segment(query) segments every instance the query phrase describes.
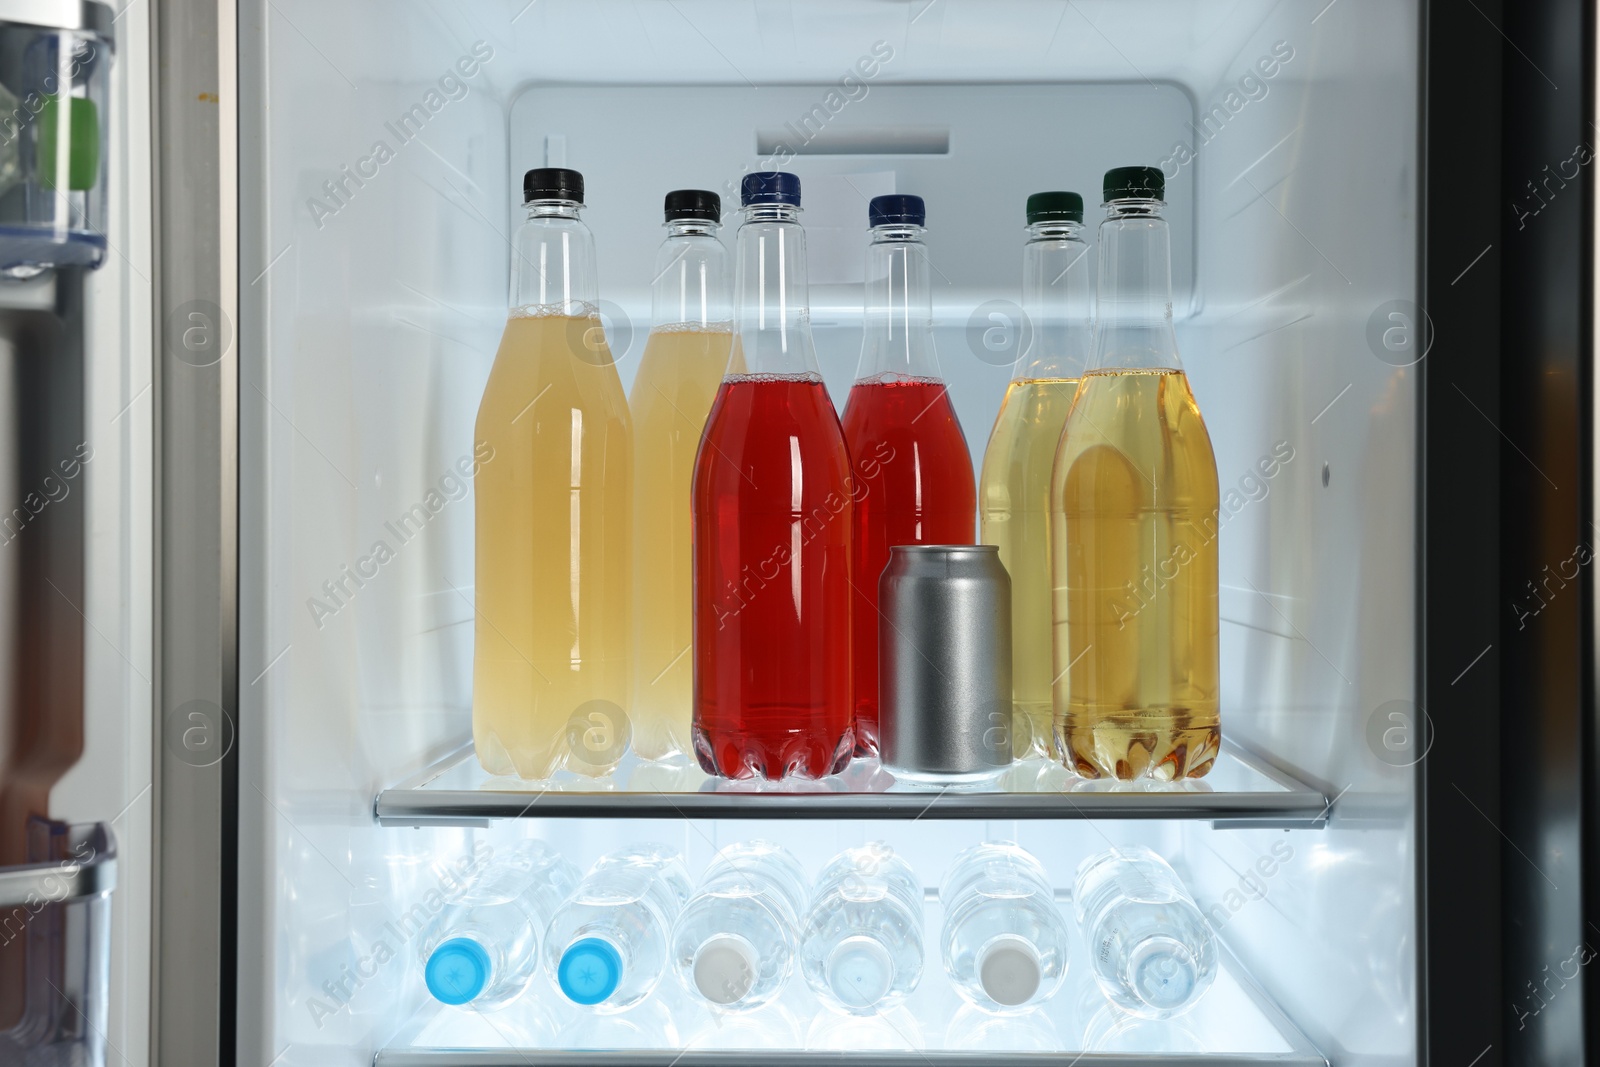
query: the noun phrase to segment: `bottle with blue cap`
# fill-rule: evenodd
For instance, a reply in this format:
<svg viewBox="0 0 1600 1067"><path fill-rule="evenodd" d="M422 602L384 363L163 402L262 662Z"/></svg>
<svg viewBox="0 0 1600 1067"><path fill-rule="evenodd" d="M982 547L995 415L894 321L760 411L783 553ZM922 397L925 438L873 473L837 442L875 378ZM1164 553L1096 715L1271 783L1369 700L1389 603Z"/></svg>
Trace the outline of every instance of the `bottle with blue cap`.
<svg viewBox="0 0 1600 1067"><path fill-rule="evenodd" d="M909 865L881 840L847 850L835 857L821 872L814 888L801 941L801 968L808 984L829 1008L851 1015L878 1015L911 994L920 982L924 959L924 897L922 886Z"/></svg>
<svg viewBox="0 0 1600 1067"><path fill-rule="evenodd" d="M607 1013L623 1011L642 1001L656 986L667 964L672 926L693 888L678 852L665 846L645 843L603 855L553 915L545 931L543 953L546 970L561 993L573 1003Z"/></svg>
<svg viewBox="0 0 1600 1067"><path fill-rule="evenodd" d="M736 347L744 365L730 364L707 421L694 474L694 707L692 739L699 764L710 773L732 778L818 778L841 771L854 750L851 686L851 596L852 484L850 458L834 406L822 379L811 336L804 232L799 222L801 181L789 172L757 172L743 177L743 219L737 236Z"/></svg>
<svg viewBox="0 0 1600 1067"><path fill-rule="evenodd" d="M1095 979L1104 995L1122 1010L1144 1018L1165 1019L1189 1010L1214 980L1217 972L1217 951L1214 937L1197 905L1173 869L1156 852L1142 846L1112 849L1084 860L1076 871L1073 905L1088 948Z"/></svg>
<svg viewBox="0 0 1600 1067"><path fill-rule="evenodd" d="M939 366L933 331L931 263L923 237L928 216L922 197L901 194L875 197L869 202L862 345L857 374L842 416L845 439L864 485L854 508L852 584L853 688L857 754L879 751L879 585L893 545L971 545L974 537L976 489L970 453Z"/></svg>
<svg viewBox="0 0 1600 1067"><path fill-rule="evenodd" d="M451 1006L470 1005L479 1012L503 1007L524 991L537 965L537 940L557 906L576 887L579 872L571 863L539 841L523 841L509 855L486 866L443 911L420 945L425 985L435 1000Z"/></svg>
<svg viewBox="0 0 1600 1067"><path fill-rule="evenodd" d="M1033 855L1011 842L986 842L959 853L941 885L939 896L943 912L941 945L944 967L957 991L964 999L987 1013L1001 1014L1029 1011L1056 994L1067 972L1068 928L1045 870Z"/></svg>
<svg viewBox="0 0 1600 1067"><path fill-rule="evenodd" d="M697 890L678 917L673 938L673 965L686 989L723 1011L751 1011L773 1000L793 972L798 943L800 917L806 905L806 881L800 864L786 848L771 841L753 840L726 846L713 858Z"/></svg>

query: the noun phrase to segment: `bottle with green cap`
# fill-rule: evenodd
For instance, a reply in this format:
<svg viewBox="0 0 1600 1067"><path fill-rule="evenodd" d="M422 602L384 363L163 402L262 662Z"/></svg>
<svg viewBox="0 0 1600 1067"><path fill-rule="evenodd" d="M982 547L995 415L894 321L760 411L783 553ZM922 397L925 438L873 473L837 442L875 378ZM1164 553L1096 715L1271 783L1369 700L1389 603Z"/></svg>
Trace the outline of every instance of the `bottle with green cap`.
<svg viewBox="0 0 1600 1067"><path fill-rule="evenodd" d="M628 847L603 856L551 917L544 936L543 956L547 971L560 992L573 1003L604 1013L623 1012L653 992L668 962L672 926L693 889L679 854L666 846L647 844Z"/></svg>
<svg viewBox="0 0 1600 1067"><path fill-rule="evenodd" d="M578 871L571 863L539 841L524 841L510 855L482 869L443 910L420 945L425 985L435 1000L451 1006L470 1005L477 1012L503 1007L524 991L535 969L537 940L550 916L578 883Z"/></svg>
<svg viewBox="0 0 1600 1067"><path fill-rule="evenodd" d="M1170 780L1203 776L1211 770L1220 745L1218 685L1218 482L1212 445L1177 350L1173 326L1168 223L1164 217L1164 179L1159 167L1120 167L1105 173L1105 219L1100 225L1094 346L1058 447L1052 475L1051 549L1055 683L1053 698L1057 752L1067 768L1086 778Z"/></svg>
<svg viewBox="0 0 1600 1067"><path fill-rule="evenodd" d="M1052 646L1048 524L1051 472L1059 440L1089 354L1092 310L1091 260L1083 236L1083 201L1076 192L1049 191L1032 194L1026 201L1027 235L1023 250L1023 345L985 451L979 487L981 541L998 547L1001 559L1012 579L1013 751L1017 758L1049 754L1052 734Z"/></svg>

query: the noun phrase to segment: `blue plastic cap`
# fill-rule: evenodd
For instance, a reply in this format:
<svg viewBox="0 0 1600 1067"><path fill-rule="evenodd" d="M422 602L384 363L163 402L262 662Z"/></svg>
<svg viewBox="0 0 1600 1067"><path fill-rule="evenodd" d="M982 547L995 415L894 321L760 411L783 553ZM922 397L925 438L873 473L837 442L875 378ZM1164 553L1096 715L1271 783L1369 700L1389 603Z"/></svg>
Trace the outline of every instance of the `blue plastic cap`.
<svg viewBox="0 0 1600 1067"><path fill-rule="evenodd" d="M744 176L741 183L741 204L746 206L754 204L786 204L798 207L801 202L801 184L798 175L786 172L753 172Z"/></svg>
<svg viewBox="0 0 1600 1067"><path fill-rule="evenodd" d="M492 972L492 961L484 947L471 938L458 937L444 941L433 950L425 966L425 983L431 995L440 1002L451 1005L465 1004L477 998L486 988Z"/></svg>
<svg viewBox="0 0 1600 1067"><path fill-rule="evenodd" d="M926 218L925 204L922 198L914 195L894 194L873 197L869 204L869 226L874 227L889 225L910 225L920 227L925 226Z"/></svg>
<svg viewBox="0 0 1600 1067"><path fill-rule="evenodd" d="M584 1005L595 1005L607 1000L618 988L622 976L623 962L615 947L602 938L588 937L576 941L568 947L562 955L557 968L557 978L560 989L573 1002Z"/></svg>

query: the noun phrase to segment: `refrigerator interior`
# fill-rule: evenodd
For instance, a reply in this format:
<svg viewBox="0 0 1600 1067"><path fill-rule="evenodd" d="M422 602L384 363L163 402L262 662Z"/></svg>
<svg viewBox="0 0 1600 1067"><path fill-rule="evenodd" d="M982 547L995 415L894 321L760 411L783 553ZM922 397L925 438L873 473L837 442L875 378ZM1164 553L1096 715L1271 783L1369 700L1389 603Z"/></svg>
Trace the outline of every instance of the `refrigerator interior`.
<svg viewBox="0 0 1600 1067"><path fill-rule="evenodd" d="M679 844L696 877L716 844L778 834L815 870L838 848L879 837L906 851L927 886L936 886L955 851L989 837L1013 837L1037 853L1064 889L1078 860L1108 844L1151 843L1183 873L1238 968L1321 1054L1336 1064L1413 1062L1418 1038L1412 761L1386 747L1385 731L1414 717L1416 379L1382 340L1417 292L1418 13L1413 3L1138 0L782 0L388 5L382 10L282 0L241 9L240 768L239 1038L242 1064L367 1064L384 1047L436 1035L411 944L393 924L438 889L434 864L537 834L585 866L607 847L645 839ZM1055 187L1082 191L1092 242L1101 173L1123 163L1161 164L1168 175L1177 340L1215 447L1225 515L1220 543L1224 736L1333 798L1326 827L1223 826L1197 819L784 821L516 818L455 827L379 826L373 798L470 737L473 497L454 467L472 452L472 422L504 320L511 235L525 168L561 164L584 172L608 332L626 386L643 348L662 193L683 186L719 190L729 217L741 173L780 164L803 178L815 337L824 376L839 403L855 372L866 198L895 190L927 198L939 357L977 464L1010 372L1026 194ZM896 1021L840 1036L793 981L787 1021L744 1031L769 1048L957 1048L966 1037L953 994L931 955L923 987ZM531 1048L583 1042L656 1048L711 1047L720 1027L662 993L631 1033L522 1012ZM1220 983L1185 1021L1198 1048L1247 1060L1284 1051L1244 987ZM1039 1049L1083 1049L1082 945ZM504 1044L513 1024L487 1015L444 1042ZM380 540L392 550L374 577L349 577ZM1287 446L1293 456L1267 477L1258 463ZM548 1006L555 994L540 976L525 999Z"/></svg>

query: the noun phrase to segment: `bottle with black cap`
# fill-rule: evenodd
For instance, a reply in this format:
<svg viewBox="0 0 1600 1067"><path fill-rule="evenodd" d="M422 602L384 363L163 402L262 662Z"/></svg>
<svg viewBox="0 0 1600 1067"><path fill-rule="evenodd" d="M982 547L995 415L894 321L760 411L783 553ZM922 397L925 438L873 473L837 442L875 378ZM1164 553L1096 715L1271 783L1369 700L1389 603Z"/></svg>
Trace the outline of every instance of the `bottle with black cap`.
<svg viewBox="0 0 1600 1067"><path fill-rule="evenodd" d="M970 453L939 366L933 332L931 264L923 237L927 220L924 199L912 194L873 197L868 206L869 237L866 255L862 349L857 374L843 413L844 438L867 489L858 493L854 519L853 596L853 695L858 755L879 751L879 584L893 545L971 545L974 535L976 490Z"/></svg>
<svg viewBox="0 0 1600 1067"><path fill-rule="evenodd" d="M1178 353L1173 327L1169 237L1161 169L1123 166L1105 173L1105 218L1099 229L1095 345L1059 445L1052 478L1051 553L1055 599L1054 660L1061 677L1054 692L1056 743L1066 768L1088 778L1168 780L1204 776L1214 765L1220 743L1218 676L1218 483L1213 448Z"/></svg>
<svg viewBox="0 0 1600 1067"><path fill-rule="evenodd" d="M632 430L624 394L599 316L594 238L582 220L583 178L576 170L543 168L527 171L524 182L526 218L513 239L511 309L477 415L475 430L476 591L473 714L475 750L489 773L541 780L562 767L593 776L609 770L624 752L629 731L631 618Z"/></svg>
<svg viewBox="0 0 1600 1067"><path fill-rule="evenodd" d="M841 770L855 748L850 695L850 556L852 507L850 461L834 406L821 377L810 332L804 232L799 224L800 180L788 172L756 172L742 180L743 220L737 236L736 339L744 364L731 366L709 416L695 470L694 747L701 766L710 773L736 778L820 777Z"/></svg>
<svg viewBox="0 0 1600 1067"><path fill-rule="evenodd" d="M722 202L715 192L686 189L666 193L664 209L667 234L654 263L652 328L629 396L634 421L635 615L633 746L641 757L654 760L690 751L694 661L683 652L690 646L693 604L691 489L695 459L704 425L729 362L733 317L726 250L718 238Z"/></svg>
<svg viewBox="0 0 1600 1067"><path fill-rule="evenodd" d="M1022 325L1019 355L987 445L979 483L981 541L999 548L1000 559L1012 579L1013 749L1016 758L1048 755L1052 748L1052 591L1049 556L1050 479L1058 444L1088 356L1091 339L1092 261L1083 238L1083 200L1077 192L1047 191L1029 195L1025 208L1027 234L1023 250Z"/></svg>

